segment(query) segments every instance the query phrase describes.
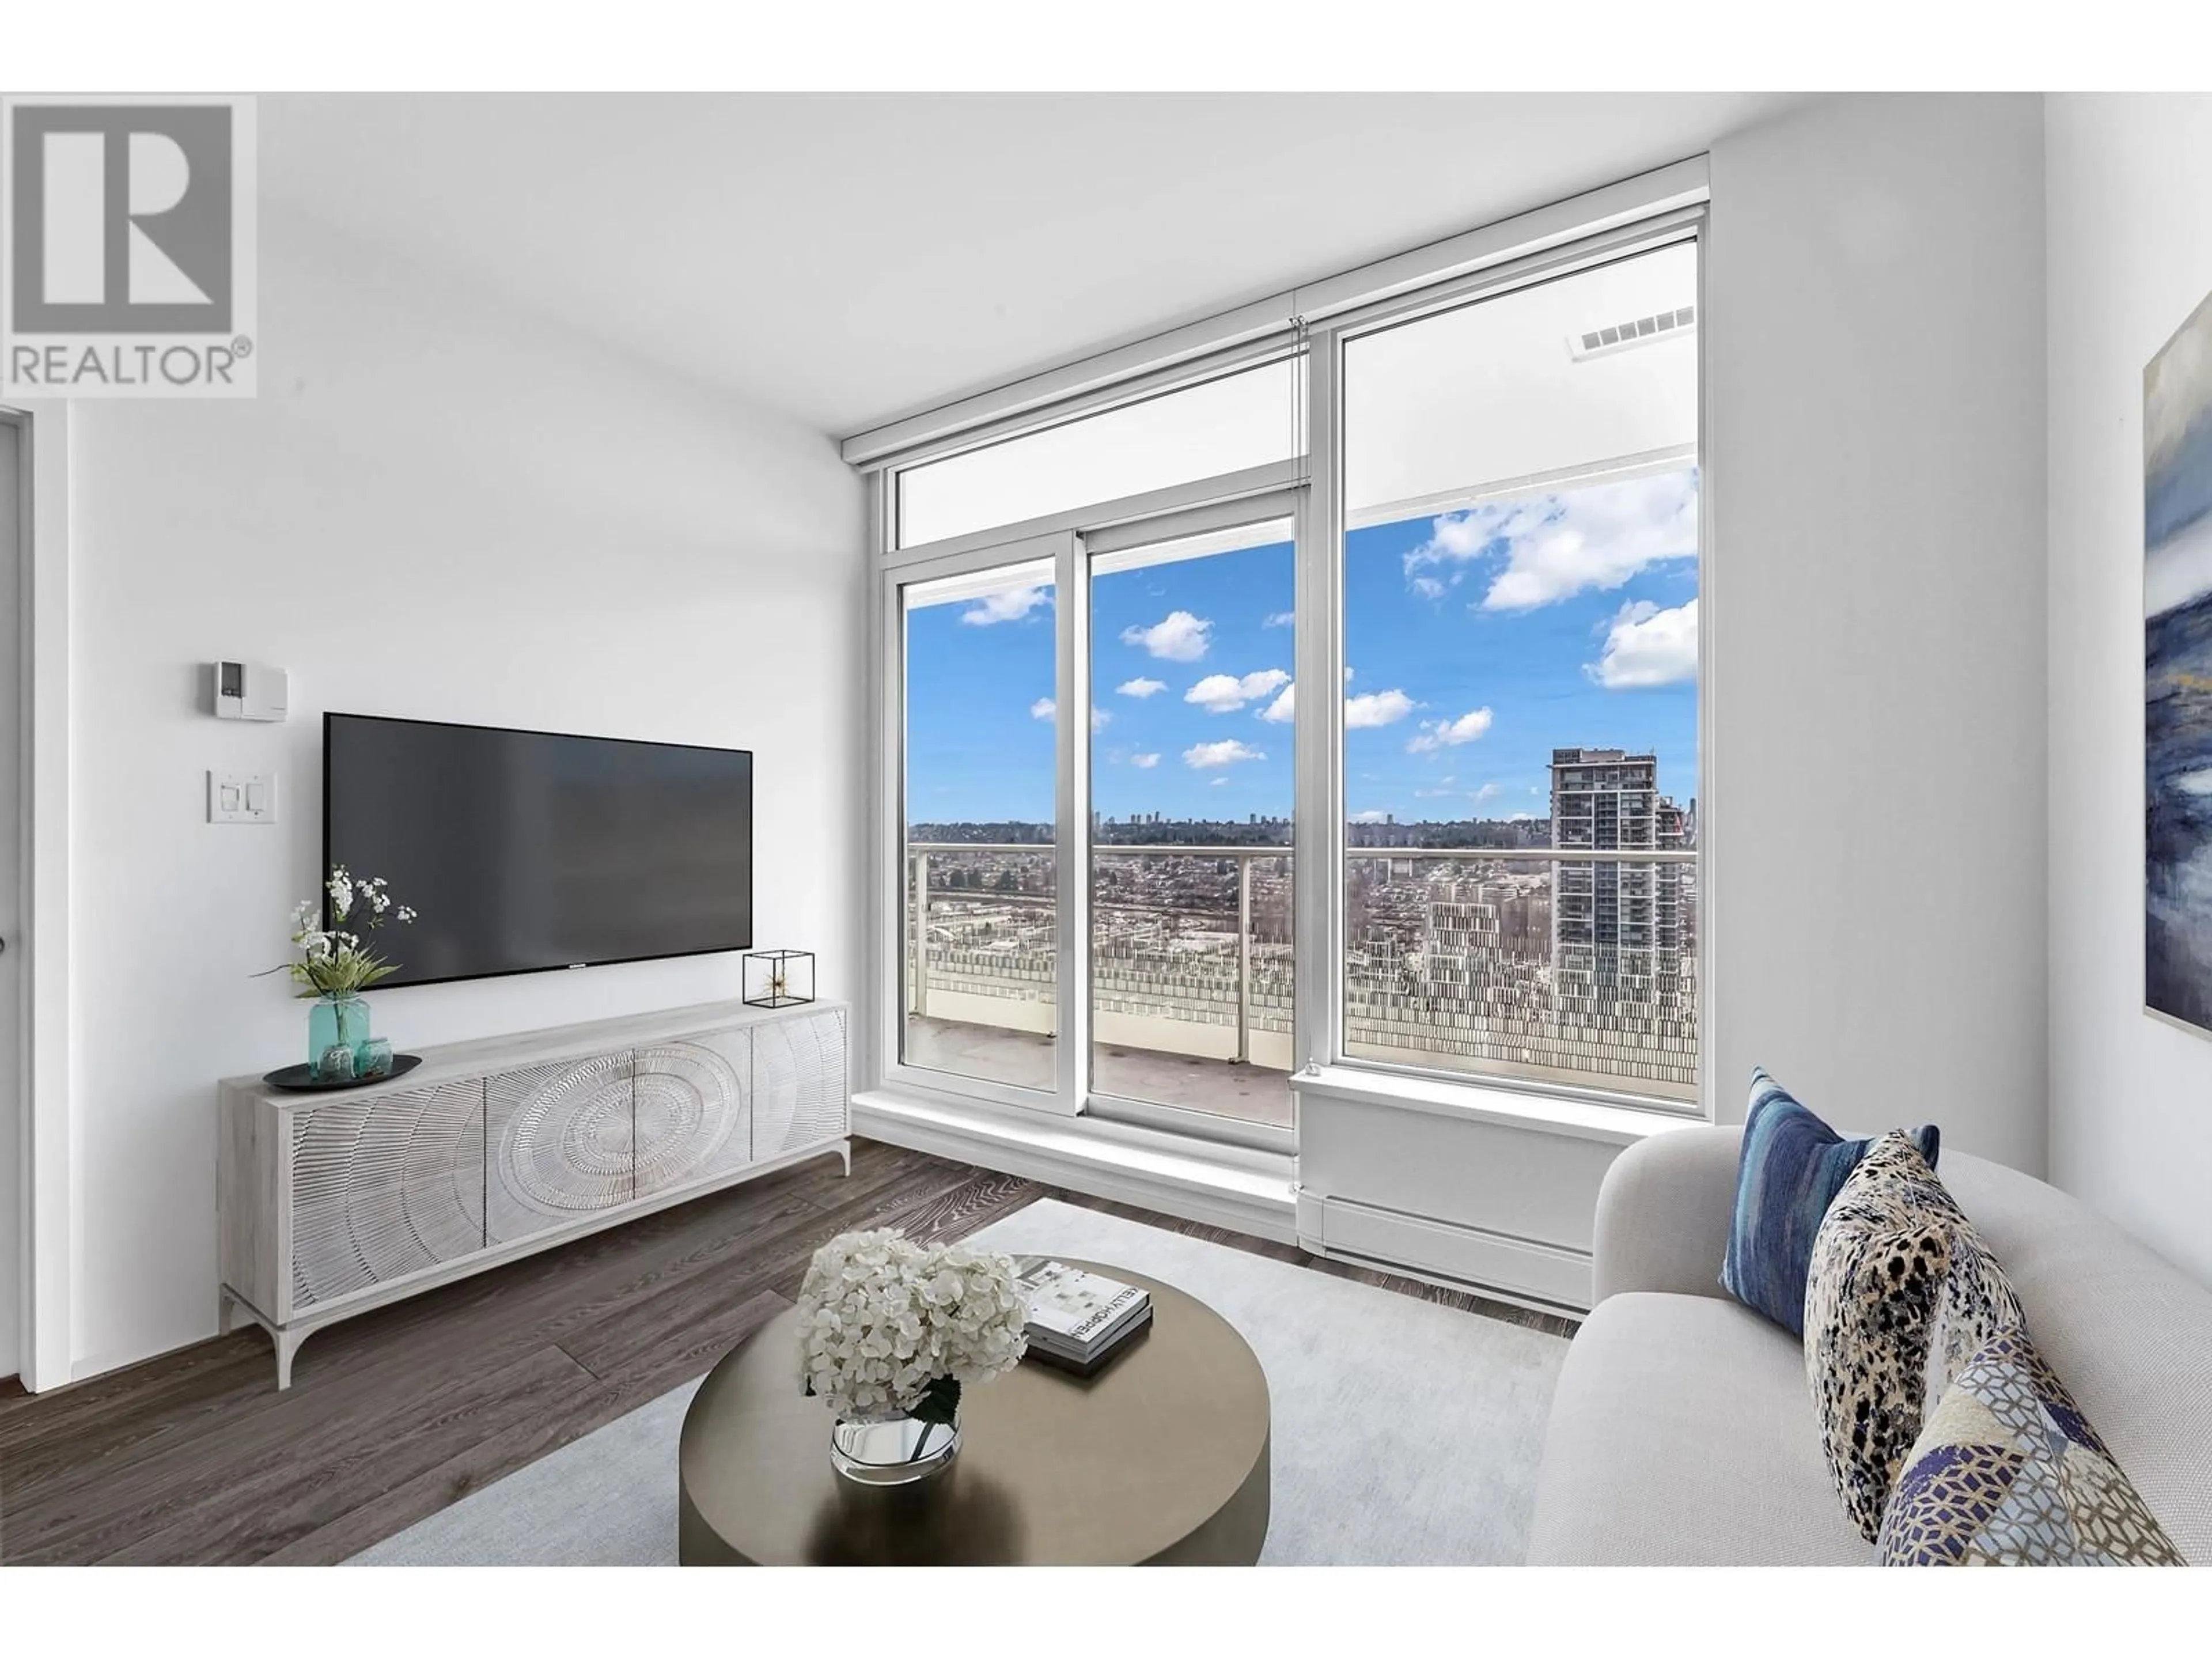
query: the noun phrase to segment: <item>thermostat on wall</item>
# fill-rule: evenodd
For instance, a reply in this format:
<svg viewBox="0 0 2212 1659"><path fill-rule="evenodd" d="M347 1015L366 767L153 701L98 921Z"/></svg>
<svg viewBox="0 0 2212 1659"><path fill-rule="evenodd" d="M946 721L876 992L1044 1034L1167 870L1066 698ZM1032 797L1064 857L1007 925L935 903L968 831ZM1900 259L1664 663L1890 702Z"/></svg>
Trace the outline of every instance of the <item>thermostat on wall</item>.
<svg viewBox="0 0 2212 1659"><path fill-rule="evenodd" d="M288 677L285 671L271 666L221 660L214 665L215 714L221 718L264 721L283 721L287 716Z"/></svg>

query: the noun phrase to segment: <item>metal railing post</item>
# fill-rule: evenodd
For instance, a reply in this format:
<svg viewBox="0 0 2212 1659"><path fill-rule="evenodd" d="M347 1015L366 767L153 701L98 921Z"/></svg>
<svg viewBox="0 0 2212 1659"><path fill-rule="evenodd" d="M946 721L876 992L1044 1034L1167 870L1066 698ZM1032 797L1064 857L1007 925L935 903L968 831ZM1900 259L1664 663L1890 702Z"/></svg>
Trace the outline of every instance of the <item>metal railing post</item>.
<svg viewBox="0 0 2212 1659"><path fill-rule="evenodd" d="M914 854L915 886L914 961L912 989L915 1018L927 1018L927 917L929 854L927 851Z"/></svg>
<svg viewBox="0 0 2212 1659"><path fill-rule="evenodd" d="M1249 1063L1252 1015L1251 973L1252 963L1251 857L1241 854L1237 860L1238 876L1238 955L1237 1062Z"/></svg>

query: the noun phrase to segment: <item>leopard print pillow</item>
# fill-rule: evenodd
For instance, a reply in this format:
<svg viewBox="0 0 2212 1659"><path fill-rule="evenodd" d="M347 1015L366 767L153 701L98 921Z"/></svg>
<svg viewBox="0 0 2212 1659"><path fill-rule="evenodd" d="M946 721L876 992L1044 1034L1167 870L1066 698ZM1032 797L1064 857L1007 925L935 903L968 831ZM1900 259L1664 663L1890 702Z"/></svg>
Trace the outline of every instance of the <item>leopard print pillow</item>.
<svg viewBox="0 0 2212 1659"><path fill-rule="evenodd" d="M1895 1130L1879 1139L1847 1180L1822 1221L1814 1244L1805 1310L1806 1364L1831 1474L1849 1516L1870 1542L1877 1537L1885 1505L1927 1413L1974 1352L2000 1333L2025 1324L2020 1303L1981 1239L1905 1133Z"/></svg>

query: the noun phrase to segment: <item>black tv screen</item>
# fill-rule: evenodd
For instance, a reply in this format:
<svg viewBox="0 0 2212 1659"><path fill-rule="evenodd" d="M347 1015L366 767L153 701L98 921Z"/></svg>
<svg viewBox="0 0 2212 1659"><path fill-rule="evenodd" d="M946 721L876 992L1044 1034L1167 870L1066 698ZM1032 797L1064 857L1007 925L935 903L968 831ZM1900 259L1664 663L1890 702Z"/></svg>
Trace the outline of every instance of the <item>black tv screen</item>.
<svg viewBox="0 0 2212 1659"><path fill-rule="evenodd" d="M374 937L374 950L399 968L383 985L399 986L748 948L752 941L752 809L750 751L334 714L325 714L325 860L359 878L384 877L391 899L418 913L410 926L389 920Z"/></svg>

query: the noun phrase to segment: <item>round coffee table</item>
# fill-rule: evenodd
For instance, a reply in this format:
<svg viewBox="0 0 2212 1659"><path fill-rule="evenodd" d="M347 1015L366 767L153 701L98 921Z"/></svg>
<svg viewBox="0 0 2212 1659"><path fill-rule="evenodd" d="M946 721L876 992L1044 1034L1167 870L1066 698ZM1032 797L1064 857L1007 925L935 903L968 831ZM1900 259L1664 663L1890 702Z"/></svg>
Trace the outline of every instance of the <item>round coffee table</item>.
<svg viewBox="0 0 2212 1659"><path fill-rule="evenodd" d="M1253 1565L1259 1556L1269 1520L1270 1415L1267 1379L1249 1346L1218 1314L1176 1288L1121 1267L1077 1262L1152 1293L1153 1325L1088 1380L1027 1360L1012 1372L964 1391L962 1447L949 1471L916 1486L888 1492L855 1490L830 1470L829 1411L799 1391L795 1310L779 1315L713 1369L688 1409L679 1442L679 1560L685 1565Z"/></svg>

